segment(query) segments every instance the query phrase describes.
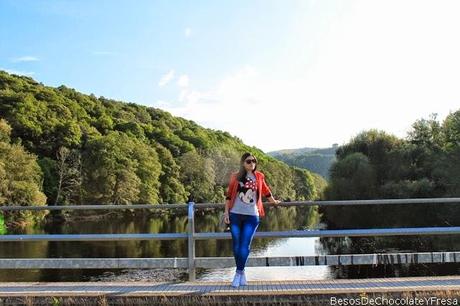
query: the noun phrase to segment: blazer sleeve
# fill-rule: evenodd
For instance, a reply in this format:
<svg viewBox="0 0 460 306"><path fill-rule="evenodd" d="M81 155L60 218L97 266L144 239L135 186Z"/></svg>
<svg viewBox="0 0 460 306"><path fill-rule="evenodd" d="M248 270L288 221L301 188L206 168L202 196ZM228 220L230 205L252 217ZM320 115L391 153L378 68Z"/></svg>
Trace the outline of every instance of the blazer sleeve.
<svg viewBox="0 0 460 306"><path fill-rule="evenodd" d="M263 177L262 182L262 191L261 191L263 196L267 198L270 198L268 197L272 196L272 194L271 190L267 184L265 180L265 177Z"/></svg>

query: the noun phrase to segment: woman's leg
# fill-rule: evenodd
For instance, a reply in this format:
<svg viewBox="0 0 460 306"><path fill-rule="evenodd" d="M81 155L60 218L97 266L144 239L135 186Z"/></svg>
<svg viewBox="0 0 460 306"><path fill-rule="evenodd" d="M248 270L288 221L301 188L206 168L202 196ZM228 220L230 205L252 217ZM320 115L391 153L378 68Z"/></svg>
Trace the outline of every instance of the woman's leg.
<svg viewBox="0 0 460 306"><path fill-rule="evenodd" d="M232 240L233 252L237 269L236 273L237 272L241 272L238 270L238 266L241 266L240 261L240 242L241 228L242 222L241 215L239 214L233 213L229 213L230 229L232 236Z"/></svg>
<svg viewBox="0 0 460 306"><path fill-rule="evenodd" d="M244 271L245 266L251 249L251 243L258 226L260 224L260 220L259 216L255 216L247 215L242 223L239 249L240 259L237 268L240 271Z"/></svg>

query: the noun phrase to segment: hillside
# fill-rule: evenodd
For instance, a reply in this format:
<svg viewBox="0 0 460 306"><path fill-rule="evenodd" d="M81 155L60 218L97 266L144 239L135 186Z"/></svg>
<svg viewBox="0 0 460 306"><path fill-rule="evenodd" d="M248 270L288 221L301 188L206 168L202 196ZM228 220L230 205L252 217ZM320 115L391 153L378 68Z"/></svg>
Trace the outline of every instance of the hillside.
<svg viewBox="0 0 460 306"><path fill-rule="evenodd" d="M183 203L191 199L197 202L223 202L230 172L238 169L240 155L246 151L252 152L259 160L258 169L263 171L276 197L283 200L300 200L317 198L325 184L316 178L308 171L290 166L264 153L260 149L246 145L237 137L231 135L227 132L201 127L193 121L174 116L161 109L84 94L62 85L57 88L46 86L29 77L13 75L0 70L0 117L9 132L5 139L35 156L40 172L40 188L46 196L46 204L51 205L84 204ZM12 201L15 190L3 195L3 206ZM15 196L15 204L27 204L28 198Z"/></svg>
<svg viewBox="0 0 460 306"><path fill-rule="evenodd" d="M285 149L274 151L268 152L267 154L280 160L288 164L288 165L306 169L315 173L320 174L323 178L329 179L329 170L334 161L336 160L335 153L339 145L335 144L334 143L333 147L327 148L312 148L308 147L295 149Z"/></svg>

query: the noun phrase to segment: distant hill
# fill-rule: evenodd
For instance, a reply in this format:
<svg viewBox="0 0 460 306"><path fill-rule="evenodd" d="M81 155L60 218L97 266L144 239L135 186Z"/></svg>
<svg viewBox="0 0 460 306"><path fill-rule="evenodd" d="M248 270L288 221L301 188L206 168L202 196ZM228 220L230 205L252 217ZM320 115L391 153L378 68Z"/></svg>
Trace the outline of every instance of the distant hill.
<svg viewBox="0 0 460 306"><path fill-rule="evenodd" d="M338 144L333 144L333 146L328 148L316 148L308 147L293 149L284 149L275 151L267 152L267 154L284 162L291 166L294 166L306 169L319 174L325 178L329 180L329 170L333 162L336 160L335 153L338 147Z"/></svg>

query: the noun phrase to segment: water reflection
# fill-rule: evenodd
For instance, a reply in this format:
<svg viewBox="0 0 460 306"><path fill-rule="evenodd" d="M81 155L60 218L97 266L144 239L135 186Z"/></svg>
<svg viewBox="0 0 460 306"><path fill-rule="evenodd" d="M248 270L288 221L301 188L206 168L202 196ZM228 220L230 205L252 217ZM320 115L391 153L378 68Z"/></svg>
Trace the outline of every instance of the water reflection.
<svg viewBox="0 0 460 306"><path fill-rule="evenodd" d="M321 207L319 211L322 216L322 222L326 223L328 229L389 228L448 226L457 226L460 222L460 206L456 203L439 203L435 204L418 204L366 205L357 205L353 206L345 205ZM415 235L399 236L365 237L321 238L320 242L327 254L355 254L378 253L411 252L458 251L460 244L460 235L449 234L451 235L441 235L419 236ZM344 266L336 266L332 273L334 278L397 277L435 275L456 275L460 270L460 265L456 263L435 264L399 264L374 266L370 265Z"/></svg>
<svg viewBox="0 0 460 306"><path fill-rule="evenodd" d="M326 210L320 210L315 207L272 207L266 211L266 217L262 219L258 231L280 231L325 228L333 229L344 228L430 226L448 223L454 225L459 215L456 207L437 207L431 211L427 205L408 212L405 207L392 206L384 208L370 208L330 207ZM253 239L251 256L300 256L313 255L412 251L457 250L460 243L458 235L445 235L429 237L406 236L394 237L298 238L266 239ZM187 240L174 241L129 241L97 242L6 242L0 243L0 258L115 258L187 257ZM135 214L97 219L82 218L62 223L52 223L46 226L27 228L10 232L7 234L42 234L135 233L186 233L187 221L186 209L157 215L138 210ZM460 267L456 264L389 265L373 267L369 265L351 266L262 267L247 267L248 280L352 278L428 275L445 275L458 273ZM108 270L51 270L0 270L0 281L85 281L91 276L100 275ZM196 257L233 257L231 240L200 240L196 242ZM218 232L218 215L221 210L196 210L196 232ZM224 269L204 269L197 272L197 279L204 281L228 280L232 276L234 267ZM82 212L76 211L76 217L83 217ZM93 216L101 211L84 213ZM411 215L417 219L412 221Z"/></svg>
<svg viewBox="0 0 460 306"><path fill-rule="evenodd" d="M7 258L104 258L131 257L135 258L150 257L187 257L187 243L184 239L174 241L123 241L91 242L6 242L0 243L0 258ZM100 220L93 218L81 218L77 210L75 214L75 220L63 223L52 223L46 226L38 227L29 227L22 230L15 230L7 234L47 234L130 233L145 233L186 232L187 224L186 210L178 210L174 213L169 212L161 215L153 215L146 212L133 215L118 216ZM267 209L267 217L263 218L258 231L280 231L294 229L314 228L319 221L317 211L313 208L280 207ZM313 255L316 251L317 238L293 238L291 239L254 239L252 246L252 256L301 255ZM51 270L0 270L0 281L66 281L83 280L90 276L101 274L107 270ZM196 241L196 256L202 257L209 256L233 256L231 240L214 240ZM195 220L196 232L218 232L219 210L205 209L196 211ZM205 269L197 274L208 280L215 280L222 276L222 272ZM272 273L269 268L254 268L259 279L268 279L272 274L279 277L279 273ZM286 275L292 276L292 272L286 272ZM304 272L300 272L299 277L303 277Z"/></svg>

